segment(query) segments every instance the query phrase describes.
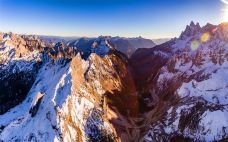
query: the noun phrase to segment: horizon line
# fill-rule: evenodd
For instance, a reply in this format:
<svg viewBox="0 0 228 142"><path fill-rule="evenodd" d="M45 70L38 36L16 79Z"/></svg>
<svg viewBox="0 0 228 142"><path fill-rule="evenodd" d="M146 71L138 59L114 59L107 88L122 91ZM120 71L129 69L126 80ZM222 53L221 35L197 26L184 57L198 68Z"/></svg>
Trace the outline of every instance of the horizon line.
<svg viewBox="0 0 228 142"><path fill-rule="evenodd" d="M9 30L9 31L0 30L0 32L5 33L11 33L19 35L27 35L42 36L58 37L63 38L96 38L100 36L105 36L109 37L107 36L113 37L128 38L138 38L140 37L146 39L151 39L155 40L164 39L170 39L178 37L179 36L167 37L163 37L151 38L139 35L137 36L128 36L112 35L102 35L102 34L95 36L88 36L82 35L84 36L71 35L73 36L67 35L62 35L46 34L42 34L26 33L20 33Z"/></svg>

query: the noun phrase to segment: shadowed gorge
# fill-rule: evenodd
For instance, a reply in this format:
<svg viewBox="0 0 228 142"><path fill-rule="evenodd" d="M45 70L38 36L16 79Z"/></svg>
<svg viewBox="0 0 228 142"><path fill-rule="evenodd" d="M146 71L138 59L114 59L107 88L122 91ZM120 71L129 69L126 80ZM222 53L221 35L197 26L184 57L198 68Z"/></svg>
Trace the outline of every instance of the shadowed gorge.
<svg viewBox="0 0 228 142"><path fill-rule="evenodd" d="M1 75L0 82L0 114L3 114L7 111L13 107L14 107L23 101L26 97L32 86L35 81L37 72L38 72L39 68L40 65L35 63L36 64L31 63L32 69L32 70L25 72L27 71L22 71L16 72L16 68L15 70L0 70L0 77ZM23 61L18 61L18 63L21 62L25 62ZM29 61L28 64L30 64Z"/></svg>

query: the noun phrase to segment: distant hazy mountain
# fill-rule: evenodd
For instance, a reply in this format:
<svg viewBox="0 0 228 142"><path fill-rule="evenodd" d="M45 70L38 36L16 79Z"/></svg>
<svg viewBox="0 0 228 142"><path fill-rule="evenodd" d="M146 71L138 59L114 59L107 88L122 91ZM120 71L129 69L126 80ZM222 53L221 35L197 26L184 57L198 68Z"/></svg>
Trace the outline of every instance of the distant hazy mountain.
<svg viewBox="0 0 228 142"><path fill-rule="evenodd" d="M170 40L172 38L162 38L158 39L152 39L153 42L157 45L159 45L166 42Z"/></svg>
<svg viewBox="0 0 228 142"><path fill-rule="evenodd" d="M114 45L115 48L120 51L124 53L129 57L138 49L141 48L151 48L155 46L155 44L152 40L143 38L141 37L131 38L127 38L113 37L115 38L110 38L110 40Z"/></svg>
<svg viewBox="0 0 228 142"><path fill-rule="evenodd" d="M111 44L113 48L114 48L123 53L129 57L139 48L151 48L155 46L154 42L152 40L146 39L140 37L134 38L114 37L106 36L105 36L101 36L97 38L80 38L75 40L71 40L66 43L67 45L67 46L76 48L84 53L85 53L90 52L90 48L94 43L97 40L101 39L105 40ZM85 51L86 49L86 52Z"/></svg>
<svg viewBox="0 0 228 142"><path fill-rule="evenodd" d="M47 42L51 42L55 43L60 42L67 42L67 41L79 39L81 37L66 37L56 36L52 36L38 35L39 38Z"/></svg>

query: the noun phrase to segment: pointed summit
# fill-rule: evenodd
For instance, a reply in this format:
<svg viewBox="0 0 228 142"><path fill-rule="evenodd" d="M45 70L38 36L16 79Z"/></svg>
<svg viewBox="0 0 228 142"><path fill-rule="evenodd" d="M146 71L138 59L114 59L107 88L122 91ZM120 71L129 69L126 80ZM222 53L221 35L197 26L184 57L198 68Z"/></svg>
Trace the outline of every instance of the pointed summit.
<svg viewBox="0 0 228 142"><path fill-rule="evenodd" d="M196 26L195 25L195 24L192 20L190 23L190 27Z"/></svg>
<svg viewBox="0 0 228 142"><path fill-rule="evenodd" d="M201 28L198 22L196 24L192 21L191 20L190 25L187 25L185 30L181 33L180 38L182 39L186 37L192 36L201 31Z"/></svg>

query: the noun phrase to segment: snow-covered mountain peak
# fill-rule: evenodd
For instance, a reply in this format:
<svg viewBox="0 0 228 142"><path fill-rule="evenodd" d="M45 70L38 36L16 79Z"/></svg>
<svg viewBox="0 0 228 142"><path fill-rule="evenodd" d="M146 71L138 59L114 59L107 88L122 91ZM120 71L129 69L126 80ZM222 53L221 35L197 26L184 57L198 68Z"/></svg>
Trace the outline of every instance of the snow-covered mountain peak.
<svg viewBox="0 0 228 142"><path fill-rule="evenodd" d="M4 33L3 36L3 41L10 40L11 38L11 34L7 33Z"/></svg>
<svg viewBox="0 0 228 142"><path fill-rule="evenodd" d="M110 50L114 49L109 43L107 38L110 38L108 37L104 37L100 36L100 37L96 39L92 45L91 52L94 53L95 53L103 57L108 54Z"/></svg>
<svg viewBox="0 0 228 142"><path fill-rule="evenodd" d="M228 110L227 105L227 88L228 84L227 75L228 48L227 39L228 32L226 23L214 26L216 25L207 24L201 28L198 24L191 23L182 34L179 38L173 40L150 49L140 49L132 56L131 61L136 72L136 78L138 82L139 92L144 95L143 99L146 107L144 109L149 109L154 114L150 117L157 119L151 123L151 127L145 136L145 141L214 141L227 141L228 133L227 134L228 124L227 114ZM218 125L218 118L222 119Z"/></svg>
<svg viewBox="0 0 228 142"><path fill-rule="evenodd" d="M180 38L183 39L194 35L201 31L201 27L200 27L199 23L197 23L195 24L192 20L190 24L191 25L187 25L185 30L181 33Z"/></svg>

